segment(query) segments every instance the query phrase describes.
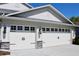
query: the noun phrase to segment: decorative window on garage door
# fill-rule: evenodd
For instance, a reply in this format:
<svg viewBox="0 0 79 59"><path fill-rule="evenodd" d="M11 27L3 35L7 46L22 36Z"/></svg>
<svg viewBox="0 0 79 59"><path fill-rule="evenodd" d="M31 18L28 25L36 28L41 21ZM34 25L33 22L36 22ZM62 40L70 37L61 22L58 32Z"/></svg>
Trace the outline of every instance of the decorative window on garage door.
<svg viewBox="0 0 79 59"><path fill-rule="evenodd" d="M51 28L51 32L55 31L54 30L54 28Z"/></svg>
<svg viewBox="0 0 79 59"><path fill-rule="evenodd" d="M25 31L29 31L29 26L25 26L24 29Z"/></svg>
<svg viewBox="0 0 79 59"><path fill-rule="evenodd" d="M23 30L23 26L17 26L17 30Z"/></svg>
<svg viewBox="0 0 79 59"><path fill-rule="evenodd" d="M42 28L42 31L45 32L45 28Z"/></svg>
<svg viewBox="0 0 79 59"><path fill-rule="evenodd" d="M49 32L50 30L50 28L46 28L46 31Z"/></svg>
<svg viewBox="0 0 79 59"><path fill-rule="evenodd" d="M33 32L35 31L35 27L30 27L30 31Z"/></svg>
<svg viewBox="0 0 79 59"><path fill-rule="evenodd" d="M55 32L59 31L58 30L58 28L55 28Z"/></svg>
<svg viewBox="0 0 79 59"><path fill-rule="evenodd" d="M11 26L10 31L16 31L16 26Z"/></svg>
<svg viewBox="0 0 79 59"><path fill-rule="evenodd" d="M12 25L10 29L11 32L15 32L19 31L23 32L27 31L31 32L29 31L34 32L35 32L35 27L26 26L22 26L16 25L17 26L13 25Z"/></svg>

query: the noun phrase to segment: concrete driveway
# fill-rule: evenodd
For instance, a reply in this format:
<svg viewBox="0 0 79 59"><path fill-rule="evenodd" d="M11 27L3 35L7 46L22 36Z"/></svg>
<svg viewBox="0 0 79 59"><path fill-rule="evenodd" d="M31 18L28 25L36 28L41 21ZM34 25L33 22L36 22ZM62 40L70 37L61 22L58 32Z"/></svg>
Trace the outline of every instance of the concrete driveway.
<svg viewBox="0 0 79 59"><path fill-rule="evenodd" d="M73 45L69 44L67 45L62 45L58 46L48 47L40 49L29 49L19 50L11 51L11 55L14 56L12 55L17 56L79 56L79 45Z"/></svg>

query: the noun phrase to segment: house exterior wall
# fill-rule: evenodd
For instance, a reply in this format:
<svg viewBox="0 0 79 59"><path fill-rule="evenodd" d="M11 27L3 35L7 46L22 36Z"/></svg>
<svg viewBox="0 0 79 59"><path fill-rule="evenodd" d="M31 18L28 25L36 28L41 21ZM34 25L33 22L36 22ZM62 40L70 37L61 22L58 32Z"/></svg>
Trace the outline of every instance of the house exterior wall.
<svg viewBox="0 0 79 59"><path fill-rule="evenodd" d="M13 14L11 19L9 18L10 16L5 18L8 18L6 19L2 18L2 22L0 30L0 37L3 43L4 42L5 44L3 44L3 48L5 48L5 45L9 47L10 47L10 50L23 49L39 48L39 45L41 46L43 45L43 47L55 46L56 45L67 44L71 43L72 39L76 38L75 37L75 32L73 28L72 27L60 24L61 25L55 24L57 22L70 24L70 22L66 20L64 20L66 19L54 10L50 8L52 7L46 7L34 9L34 10L32 9L29 11L26 10L28 10L31 8L21 5L23 4L18 4L14 3L16 4L10 4L0 5L0 8L5 9L13 10L18 11L23 11L23 10L27 11L27 12L23 12L19 14L15 15L14 16ZM49 28L52 29L50 28L58 29L62 28L63 29L70 29L70 31L69 32L65 31L67 32L62 31L64 32L52 31L54 32L50 31L47 31L46 29L45 33L42 29L44 28L49 29ZM29 26L30 30L29 31L25 31L24 27L26 26ZM15 26L16 28L16 30L15 31L11 31L11 26ZM23 28L22 30L18 30L18 28L17 30L18 26L22 26ZM34 27L35 29L36 30L32 32L31 29L31 27ZM42 44L42 45L38 44L40 41ZM46 20L46 22L48 23L44 23L44 20ZM34 20L38 20L40 21L38 22ZM17 18L13 20L12 20L13 18ZM26 19L26 18L29 20L28 22ZM55 23L53 24L52 22L54 21ZM6 45L5 41L6 43L7 41L7 45ZM41 21L40 20L43 20L43 22ZM50 23L47 22L48 20ZM22 19L24 20L21 20Z"/></svg>
<svg viewBox="0 0 79 59"><path fill-rule="evenodd" d="M71 27L59 25L53 24L39 23L25 21L11 20L3 20L3 24L1 30L1 38L3 42L10 42L10 48L11 50L16 49L26 49L35 48L35 42L36 40L40 40L41 41L42 39L43 43L43 47L47 47L52 46L63 44L67 44L71 43L71 41L73 37L72 35L74 35L72 33L73 29ZM50 27L51 29L51 27L55 28L53 27L58 28L68 28L72 30L70 33L66 33L64 32L65 33L54 32L50 32L42 33L40 39L36 39L35 34L37 32L17 32L19 31L14 32L10 32L10 26L12 25L16 25L16 26L20 25L25 26L35 26L37 31L37 27L41 26L42 27ZM7 28L6 34L7 33L6 35L6 39L3 39L3 27L6 26ZM25 37L25 39L23 42L22 37ZM59 36L59 40L58 38Z"/></svg>

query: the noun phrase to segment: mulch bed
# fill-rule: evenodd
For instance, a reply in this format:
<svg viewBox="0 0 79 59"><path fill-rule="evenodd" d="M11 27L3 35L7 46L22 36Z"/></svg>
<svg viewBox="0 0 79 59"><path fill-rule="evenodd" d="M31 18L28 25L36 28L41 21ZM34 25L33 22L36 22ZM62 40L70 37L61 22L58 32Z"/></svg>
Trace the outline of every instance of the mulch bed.
<svg viewBox="0 0 79 59"><path fill-rule="evenodd" d="M0 56L6 55L10 55L10 52L6 51L0 51Z"/></svg>

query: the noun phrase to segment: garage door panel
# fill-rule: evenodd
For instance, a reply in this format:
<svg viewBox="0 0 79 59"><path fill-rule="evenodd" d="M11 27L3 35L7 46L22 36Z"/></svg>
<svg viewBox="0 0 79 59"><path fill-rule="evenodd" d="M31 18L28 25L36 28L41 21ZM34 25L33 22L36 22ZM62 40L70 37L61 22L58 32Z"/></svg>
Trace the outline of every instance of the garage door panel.
<svg viewBox="0 0 79 59"><path fill-rule="evenodd" d="M43 47L55 46L55 45L68 44L70 41L70 35L72 34L68 33L43 33L41 36L43 40L43 42L46 42L44 43L43 43ZM58 37L59 37L59 38L58 39ZM66 40L66 38L67 38L67 39Z"/></svg>
<svg viewBox="0 0 79 59"><path fill-rule="evenodd" d="M26 49L35 48L35 44L30 44L35 41L35 33L28 33L24 32L26 33L23 33L19 32L21 33L15 32L11 32L9 36L10 42L11 43L10 48L11 50L20 49Z"/></svg>

